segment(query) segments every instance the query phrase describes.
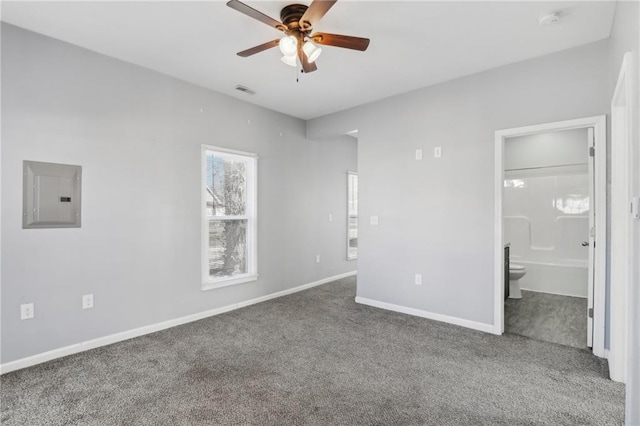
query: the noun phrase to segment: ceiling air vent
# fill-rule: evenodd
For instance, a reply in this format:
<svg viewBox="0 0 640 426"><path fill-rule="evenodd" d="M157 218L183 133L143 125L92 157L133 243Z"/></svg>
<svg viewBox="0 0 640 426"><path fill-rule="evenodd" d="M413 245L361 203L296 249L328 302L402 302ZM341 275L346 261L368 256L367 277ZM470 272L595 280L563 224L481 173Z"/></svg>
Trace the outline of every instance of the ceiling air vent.
<svg viewBox="0 0 640 426"><path fill-rule="evenodd" d="M239 91L244 92L250 95L254 95L255 93L256 92L246 87L241 85L238 85L234 88Z"/></svg>

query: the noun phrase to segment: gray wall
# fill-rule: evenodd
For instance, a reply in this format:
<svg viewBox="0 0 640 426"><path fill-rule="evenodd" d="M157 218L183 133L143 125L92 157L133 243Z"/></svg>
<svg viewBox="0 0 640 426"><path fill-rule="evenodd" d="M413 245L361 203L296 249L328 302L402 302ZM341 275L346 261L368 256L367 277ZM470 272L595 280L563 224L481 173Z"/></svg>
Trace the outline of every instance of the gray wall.
<svg viewBox="0 0 640 426"><path fill-rule="evenodd" d="M611 71L607 93L608 102L612 99L623 57L625 52L633 52L633 62L632 81L635 93L632 129L631 134L633 141L631 171L633 175L631 188L632 194L640 195L640 66L639 62L640 54L640 4L636 1L618 1L616 7L616 14L610 40L610 56L609 60ZM632 264L632 275L631 292L628 296L630 309L629 313L630 335L629 343L628 378L626 389L627 396L626 413L626 422L630 425L640 425L640 287L640 262L636 261L640 258L640 221L635 220L633 225L632 234L633 248L632 259L637 259Z"/></svg>
<svg viewBox="0 0 640 426"><path fill-rule="evenodd" d="M310 138L318 138L359 129L358 160L360 203L358 296L398 305L487 324L493 324L494 248L494 134L496 130L604 114L608 111L608 90L603 82L608 80L608 40L500 68L308 121L307 133ZM415 161L414 155L417 148L424 148L425 160ZM431 152L435 146L442 146L442 158L434 159ZM414 285L414 273L423 273L423 286ZM379 215L379 226L371 226L368 219L373 215Z"/></svg>
<svg viewBox="0 0 640 426"><path fill-rule="evenodd" d="M505 140L503 158L505 170L521 169L581 164L587 165L588 161L588 132L586 128L552 132L509 138Z"/></svg>
<svg viewBox="0 0 640 426"><path fill-rule="evenodd" d="M95 338L204 311L269 294L357 269L355 261L346 261L346 171L357 168L357 142L347 137L312 142L306 138L304 122L120 61L2 23L2 363ZM203 292L200 288L200 144L208 144L258 153L259 157L259 281ZM83 165L82 229L21 230L22 160ZM20 321L19 304L35 302L35 319ZM94 293L95 308L81 311L81 294ZM321 254L321 264L315 264L315 254ZM333 212L333 223L326 219Z"/></svg>

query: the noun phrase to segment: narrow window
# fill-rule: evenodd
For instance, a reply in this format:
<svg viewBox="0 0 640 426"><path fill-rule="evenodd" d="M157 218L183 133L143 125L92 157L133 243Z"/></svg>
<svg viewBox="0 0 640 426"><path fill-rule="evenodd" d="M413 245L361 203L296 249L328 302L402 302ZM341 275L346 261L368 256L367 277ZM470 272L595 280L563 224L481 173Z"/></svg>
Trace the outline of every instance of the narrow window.
<svg viewBox="0 0 640 426"><path fill-rule="evenodd" d="M358 174L355 172L347 172L348 216L347 257L348 260L357 259L358 245Z"/></svg>
<svg viewBox="0 0 640 426"><path fill-rule="evenodd" d="M257 156L254 154L228 150L209 146L202 146L202 188L203 246L203 290L256 280L257 276L256 214L257 194Z"/></svg>

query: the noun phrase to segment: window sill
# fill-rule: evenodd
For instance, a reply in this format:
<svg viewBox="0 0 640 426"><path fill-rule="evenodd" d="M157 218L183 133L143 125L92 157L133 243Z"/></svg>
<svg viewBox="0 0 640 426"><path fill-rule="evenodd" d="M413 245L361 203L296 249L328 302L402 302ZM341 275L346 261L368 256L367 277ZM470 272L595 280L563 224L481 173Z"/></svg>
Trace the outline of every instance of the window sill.
<svg viewBox="0 0 640 426"><path fill-rule="evenodd" d="M204 291L216 289L233 285L245 283L255 281L258 279L258 274L252 275L242 275L229 278L225 278L216 280L205 281L202 285L201 290Z"/></svg>

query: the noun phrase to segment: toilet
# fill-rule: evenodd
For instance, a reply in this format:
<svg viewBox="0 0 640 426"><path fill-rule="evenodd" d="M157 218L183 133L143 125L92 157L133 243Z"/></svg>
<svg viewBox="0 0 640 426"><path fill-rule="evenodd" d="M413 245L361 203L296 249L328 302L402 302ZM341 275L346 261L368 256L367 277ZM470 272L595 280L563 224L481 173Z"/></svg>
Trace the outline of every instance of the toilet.
<svg viewBox="0 0 640 426"><path fill-rule="evenodd" d="M522 297L519 281L526 273L526 270L524 266L512 263L509 266L509 298L517 299L521 299Z"/></svg>

